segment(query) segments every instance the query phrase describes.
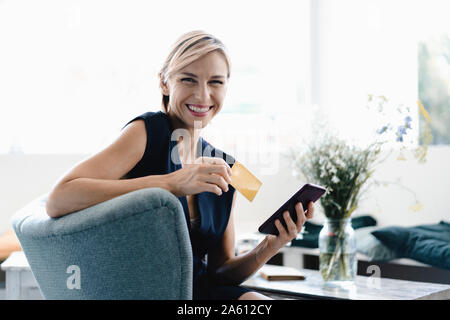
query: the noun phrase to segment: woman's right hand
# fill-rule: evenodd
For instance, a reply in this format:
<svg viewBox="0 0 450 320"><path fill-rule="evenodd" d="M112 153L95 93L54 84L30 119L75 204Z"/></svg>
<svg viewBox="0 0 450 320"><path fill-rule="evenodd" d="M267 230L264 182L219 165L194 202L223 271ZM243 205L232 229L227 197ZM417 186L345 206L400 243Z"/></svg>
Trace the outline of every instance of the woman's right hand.
<svg viewBox="0 0 450 320"><path fill-rule="evenodd" d="M184 164L182 169L173 172L168 175L168 178L171 191L177 197L196 194L203 192L211 192L220 196L223 192L228 192L228 186L231 182L231 168L222 158L210 157L200 157L195 160L193 164Z"/></svg>

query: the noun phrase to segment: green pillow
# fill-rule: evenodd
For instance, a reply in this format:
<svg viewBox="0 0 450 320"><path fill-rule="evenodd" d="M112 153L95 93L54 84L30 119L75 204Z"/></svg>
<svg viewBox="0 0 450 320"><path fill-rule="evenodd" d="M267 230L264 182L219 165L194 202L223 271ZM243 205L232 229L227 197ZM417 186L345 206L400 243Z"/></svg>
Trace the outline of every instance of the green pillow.
<svg viewBox="0 0 450 320"><path fill-rule="evenodd" d="M424 225L413 227L388 227L373 231L372 234L386 246L395 251L399 256L413 259L439 268L450 269L450 224L442 221L438 224Z"/></svg>

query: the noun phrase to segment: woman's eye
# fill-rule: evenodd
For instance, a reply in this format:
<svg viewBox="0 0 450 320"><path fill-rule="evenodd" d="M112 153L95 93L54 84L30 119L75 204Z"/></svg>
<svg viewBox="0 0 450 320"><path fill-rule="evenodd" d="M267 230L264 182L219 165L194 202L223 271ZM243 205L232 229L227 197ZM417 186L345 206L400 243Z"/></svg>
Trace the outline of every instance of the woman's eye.
<svg viewBox="0 0 450 320"><path fill-rule="evenodd" d="M193 83L197 82L194 79L190 78L182 78L181 81L184 81ZM210 82L213 83L222 85L223 83L223 82L218 80L214 80Z"/></svg>

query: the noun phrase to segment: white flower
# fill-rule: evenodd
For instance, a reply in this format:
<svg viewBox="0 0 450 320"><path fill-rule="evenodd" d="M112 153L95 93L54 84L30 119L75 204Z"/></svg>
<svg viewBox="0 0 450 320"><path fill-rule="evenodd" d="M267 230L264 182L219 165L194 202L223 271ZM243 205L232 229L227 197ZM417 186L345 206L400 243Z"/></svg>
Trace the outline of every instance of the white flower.
<svg viewBox="0 0 450 320"><path fill-rule="evenodd" d="M333 174L334 176L337 172L337 168L334 166L332 166L329 170L329 172Z"/></svg>
<svg viewBox="0 0 450 320"><path fill-rule="evenodd" d="M323 165L326 160L326 159L321 156L319 158L319 164L322 165Z"/></svg>
<svg viewBox="0 0 450 320"><path fill-rule="evenodd" d="M336 184L340 182L340 179L335 175L334 174L331 180L334 184Z"/></svg>
<svg viewBox="0 0 450 320"><path fill-rule="evenodd" d="M340 158L339 157L335 159L336 164L340 167L343 168L347 167L346 166L345 162Z"/></svg>

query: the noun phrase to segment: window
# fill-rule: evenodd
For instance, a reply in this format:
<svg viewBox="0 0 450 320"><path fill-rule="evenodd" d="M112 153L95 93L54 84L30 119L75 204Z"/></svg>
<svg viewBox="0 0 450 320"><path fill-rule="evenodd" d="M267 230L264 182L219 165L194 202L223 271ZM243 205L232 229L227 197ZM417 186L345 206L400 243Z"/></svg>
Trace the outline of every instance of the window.
<svg viewBox="0 0 450 320"><path fill-rule="evenodd" d="M439 36L429 37L419 43L419 96L424 106L427 110L430 116L431 122L429 123L432 137L431 144L450 144L450 33L444 33ZM427 123L427 119L423 117L420 119L421 137L425 132Z"/></svg>
<svg viewBox="0 0 450 320"><path fill-rule="evenodd" d="M312 39L312 46L317 52L311 72L317 77L314 83L315 101L331 123L342 135L358 144L363 144L372 139L376 128L372 118L367 113L366 108L369 94L386 96L394 103L401 103L412 107L411 116L413 120L414 135L417 135L417 117L415 113L417 97L417 60L414 21L414 3L403 1L369 0L364 1L354 0L319 0L311 13L314 18L316 30Z"/></svg>
<svg viewBox="0 0 450 320"><path fill-rule="evenodd" d="M243 134L253 140L252 132L264 132L263 141L273 141L276 134L266 129L274 123L293 118L288 114L307 104L308 97L309 1L258 1L254 0L217 2L203 1L82 1L24 1L0 1L0 104L2 112L0 127L0 153L93 153L118 134L125 123L141 113L160 110L161 95L159 90L157 74L172 44L181 34L190 30L202 29L215 35L224 42L230 52L232 63L231 80L222 114L214 120L210 130L205 132L215 146L234 154ZM218 141L222 131L227 130L226 140Z"/></svg>
<svg viewBox="0 0 450 320"><path fill-rule="evenodd" d="M426 119L420 116L417 100L419 98L431 116L432 124L433 143L439 144L448 143L450 134L450 101L449 96L450 62L450 25L447 13L449 8L448 1L434 0L393 1L385 0L339 0L318 0L312 10L312 18L317 25L317 31L312 40L312 48L317 47L316 64L312 64L312 73L316 78L313 88L316 93L315 100L343 136L362 142L368 139L375 123L365 112L368 94L387 96L393 106L402 104L411 108L412 128L409 143L414 146L421 142L418 138L422 137Z"/></svg>

